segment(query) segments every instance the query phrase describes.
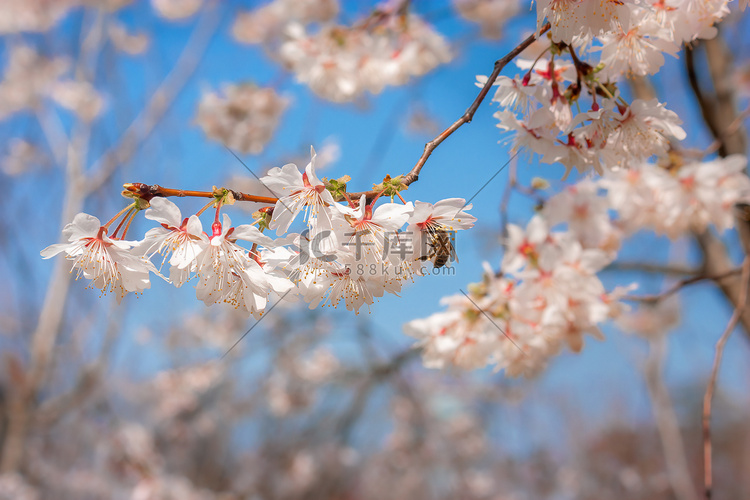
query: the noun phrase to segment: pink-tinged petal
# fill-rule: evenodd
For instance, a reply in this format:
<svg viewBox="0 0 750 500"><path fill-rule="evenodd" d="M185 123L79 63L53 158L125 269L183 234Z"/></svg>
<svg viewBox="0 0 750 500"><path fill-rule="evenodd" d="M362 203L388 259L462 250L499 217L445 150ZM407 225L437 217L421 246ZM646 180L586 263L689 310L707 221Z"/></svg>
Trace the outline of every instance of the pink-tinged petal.
<svg viewBox="0 0 750 500"><path fill-rule="evenodd" d="M280 236L286 232L297 215L298 211L293 209L296 207L290 206L295 204L293 197L288 197L278 200L275 206L272 219L269 224L269 229L276 230L277 236Z"/></svg>
<svg viewBox="0 0 750 500"><path fill-rule="evenodd" d="M161 224L165 224L172 227L180 227L182 220L182 216L180 210L176 204L165 198L155 197L150 202L150 208L147 209L144 214L147 219L154 220Z"/></svg>
<svg viewBox="0 0 750 500"><path fill-rule="evenodd" d="M414 209L409 219L409 223L415 224L424 222L432 215L433 209L433 205L429 203L418 201L414 201Z"/></svg>
<svg viewBox="0 0 750 500"><path fill-rule="evenodd" d="M293 283L289 279L271 274L266 274L266 277L272 290L278 294L284 294L295 287Z"/></svg>
<svg viewBox="0 0 750 500"><path fill-rule="evenodd" d="M222 222L222 236L225 238L228 232L231 228L231 220L228 214L224 213L223 215Z"/></svg>
<svg viewBox="0 0 750 500"><path fill-rule="evenodd" d="M332 206L340 213L343 215L352 217L357 219L361 218L364 214L364 206L362 205L358 208L353 208L347 205L344 205L340 203L334 203Z"/></svg>
<svg viewBox="0 0 750 500"><path fill-rule="evenodd" d="M527 235L529 241L533 243L540 243L546 240L549 234L548 230L547 225L543 218L539 216L534 216L530 222L527 228Z"/></svg>
<svg viewBox="0 0 750 500"><path fill-rule="evenodd" d="M296 190L300 189L304 186L302 175L295 164L290 163L280 167L276 167L269 170L267 174L261 178L261 182L276 196L281 197L289 195Z"/></svg>
<svg viewBox="0 0 750 500"><path fill-rule="evenodd" d="M197 215L191 215L186 226L187 233L192 235L201 237L202 238L207 238L203 232L202 224L200 220Z"/></svg>
<svg viewBox="0 0 750 500"><path fill-rule="evenodd" d="M352 210L351 211L350 215L356 219L360 220L364 218L367 201L366 203L366 195L363 194L360 199L358 208L354 209L348 209L348 210ZM346 213L347 208L340 205L338 205L343 214L347 215L347 211Z"/></svg>
<svg viewBox="0 0 750 500"><path fill-rule="evenodd" d="M274 240L262 233L256 226L248 225L241 225L236 227L232 235L235 238L261 245L267 248L275 247Z"/></svg>
<svg viewBox="0 0 750 500"><path fill-rule="evenodd" d="M68 241L74 241L82 238L91 237L95 237L101 227L101 223L99 219L91 215L83 213L79 213L74 218L73 222L65 226L63 233L68 239Z"/></svg>
<svg viewBox="0 0 750 500"><path fill-rule="evenodd" d="M525 238L525 233L522 227L510 223L507 227L508 236L506 246L511 250L515 251L518 246L522 243Z"/></svg>
<svg viewBox="0 0 750 500"><path fill-rule="evenodd" d="M315 172L315 161L317 156L313 147L311 145L311 160L308 164L305 169L308 179L309 183L314 186L321 185L322 183L317 176Z"/></svg>
<svg viewBox="0 0 750 500"><path fill-rule="evenodd" d="M403 205L395 203L387 203L377 207L373 215L373 220L385 227L389 229L398 229L406 223L414 209L412 202L408 202L407 204Z"/></svg>
<svg viewBox="0 0 750 500"><path fill-rule="evenodd" d="M60 243L51 245L40 251L40 255L45 259L48 259L59 254L60 253L65 251L70 248L70 243Z"/></svg>

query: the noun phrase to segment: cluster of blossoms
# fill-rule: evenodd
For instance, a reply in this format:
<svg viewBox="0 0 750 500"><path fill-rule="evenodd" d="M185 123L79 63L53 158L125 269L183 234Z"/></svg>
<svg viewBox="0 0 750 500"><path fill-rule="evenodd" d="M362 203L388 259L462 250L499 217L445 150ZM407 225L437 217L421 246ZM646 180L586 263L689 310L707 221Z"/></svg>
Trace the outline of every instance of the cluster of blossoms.
<svg viewBox="0 0 750 500"><path fill-rule="evenodd" d="M63 108L71 110L85 121L90 121L97 117L103 108L104 100L88 82L75 80L64 77L71 71L71 62L65 58L46 58L37 53L33 48L25 45L11 47L3 79L0 83L0 120L27 108L36 109L44 99L51 99Z"/></svg>
<svg viewBox="0 0 750 500"><path fill-rule="evenodd" d="M290 25L287 31L288 39L281 45L279 55L284 65L295 73L297 80L308 85L312 91L321 97L336 102L346 102L354 100L365 92L378 93L386 86L404 85L411 77L420 76L451 60L451 52L446 40L415 14L404 14L394 11L376 11L370 16L352 27L325 24L316 34L309 34L301 24Z"/></svg>
<svg viewBox="0 0 750 500"><path fill-rule="evenodd" d="M239 85L226 85L222 96L213 92L205 94L199 104L196 120L207 136L224 144L232 150L245 154L260 154L274 134L282 114L288 105L288 100L280 96L271 88L262 88L249 83Z"/></svg>
<svg viewBox="0 0 750 500"><path fill-rule="evenodd" d="M131 32L126 25L113 19L107 26L107 32L109 39L118 50L130 55L138 55L144 53L149 47L151 40L149 36L144 31Z"/></svg>
<svg viewBox="0 0 750 500"><path fill-rule="evenodd" d="M272 169L261 180L270 191L279 194L274 207L256 212L254 224L234 226L226 213L221 213L222 205L234 203L237 193L224 189L214 189L213 199L206 207L215 206L216 213L210 234L204 232L198 214L183 218L178 207L168 200L153 194L146 196L149 186L127 183L125 193L136 201L103 226L96 217L81 213L62 231L69 242L50 246L41 252L45 259L61 253L74 262L73 269L104 292L115 291L120 301L127 292L139 293L150 287L150 273L156 273L178 287L195 277L197 297L207 305L225 301L258 318L265 311L270 293L286 298L299 295L313 308L320 304L338 305L343 299L347 309L357 311L385 293L399 293L404 280L426 273L422 260L432 259L436 268L445 265L453 249L450 233L472 227L475 219L465 211L472 207L459 198L443 200L435 204L404 202L399 192L404 186L399 178L387 177L370 198L364 193L357 202L348 197L344 180L321 181L315 174L315 153L303 173L294 164ZM136 213L146 207L145 216L161 225L147 232L142 241L127 241L116 236L122 227L126 230ZM301 212L308 228L300 233L291 233L274 240L257 228L276 230L277 236L284 235ZM385 203L375 206L382 195L399 197L403 203ZM122 221L110 237L109 226L123 214ZM149 260L157 255L162 256L158 268ZM238 245L238 240L252 243L249 250ZM169 263L169 276L162 276L162 268ZM334 200L334 196L348 200L346 205ZM399 231L407 223L407 231Z"/></svg>
<svg viewBox="0 0 750 500"><path fill-rule="evenodd" d="M480 30L482 36L490 39L499 39L502 35L505 24L512 18L519 13L522 4L517 0L452 0L459 15L472 22L479 24Z"/></svg>
<svg viewBox="0 0 750 500"><path fill-rule="evenodd" d="M238 42L250 44L271 44L277 42L282 36L286 28L292 23L296 23L304 25L329 21L336 17L339 11L339 5L337 0L275 0L251 11L245 11L238 14L232 28L232 35Z"/></svg>
<svg viewBox="0 0 750 500"><path fill-rule="evenodd" d="M597 325L617 313L617 293L607 294L596 274L613 259L613 254L598 248L586 248L569 232L550 232L547 221L539 215L531 220L526 230L510 224L506 251L499 275L487 268L483 281L469 287L469 293L444 298L442 302L449 308L424 319L413 320L403 327L406 333L419 339L425 366L439 368L453 365L467 369L477 369L493 364L510 376L531 376L543 369L547 359L558 352L566 344L576 352L582 348L584 333L601 337Z"/></svg>
<svg viewBox="0 0 750 500"><path fill-rule="evenodd" d="M748 162L744 156L734 156L723 159L674 166L670 169L650 164L624 171L608 173L598 181L585 179L551 198L524 229L510 224L500 273L495 274L488 266L483 281L469 287L469 295L458 295L442 299L448 310L405 324L405 332L419 339L426 365L432 367L454 365L464 368L480 368L491 364L511 375L532 375L544 368L547 359L567 344L576 353L582 348L584 333L601 337L597 324L611 318L619 318L626 307L619 302L627 290L622 288L607 292L596 274L614 260L623 236L641 229L650 229L675 237L690 230L703 231L710 223L722 231L733 226L731 207L736 203L750 200L750 179L743 173ZM647 330L639 316L621 319L625 328ZM551 232L549 228L559 224L567 225L563 232Z"/></svg>
<svg viewBox="0 0 750 500"><path fill-rule="evenodd" d="M204 0L151 0L152 7L158 15L168 20L179 20L187 18L195 14L204 5Z"/></svg>
<svg viewBox="0 0 750 500"><path fill-rule="evenodd" d="M644 161L653 155L666 155L670 138L684 139L685 134L678 116L655 99L645 100L637 99L627 105L618 97L594 97L591 109L573 116L571 107L572 91L561 92L560 83L577 81L576 66L557 60L540 60L536 62L518 60L519 66L530 69L524 77L499 77L496 83L499 87L492 99L504 108L495 113L499 128L510 133L514 149L527 149L538 154L542 163L560 163L566 168L565 177L574 167L580 172L594 170L600 173L607 169L627 166ZM479 83L483 85L485 80L480 78Z"/></svg>
<svg viewBox="0 0 750 500"><path fill-rule="evenodd" d="M91 7L100 9L106 12L113 12L133 3L133 0L2 0L3 15L0 21L0 35L30 32L43 32L52 28L68 14L75 9L85 7ZM184 19L193 15L204 5L204 0L151 0L152 9L161 17L172 21Z"/></svg>
<svg viewBox="0 0 750 500"><path fill-rule="evenodd" d="M671 139L682 140L685 136L679 117L655 99L627 102L620 96L616 81L620 76L642 76L656 73L664 63L664 53L675 56L683 43L716 35L714 25L729 12L726 1L698 2L689 1L655 2L633 0L622 2L592 0L576 1L537 1L538 28L550 21L550 35L545 43L539 43L536 60L520 59L515 62L524 72L523 76L497 78L494 100L504 108L496 113L499 128L512 134L511 140L515 149L524 148L539 155L543 163L563 163L567 175L573 167L580 171L595 170L600 173L605 170L636 165L655 155L665 155ZM582 98L588 94L587 111L575 114L571 107L583 108ZM482 86L487 80L480 76ZM584 55L595 59L586 61Z"/></svg>
<svg viewBox="0 0 750 500"><path fill-rule="evenodd" d="M682 43L701 38L710 38L716 35L715 24L729 14L728 0L616 0L542 0L537 3L537 27L541 28L546 20L550 22L552 41L580 46L592 43L597 38L605 45L611 44L607 54L620 61L653 63L659 52L677 51ZM602 62L611 63L603 57ZM657 70L657 66L648 73Z"/></svg>
<svg viewBox="0 0 750 500"><path fill-rule="evenodd" d="M746 174L747 160L742 154L706 162L695 162L663 168L650 164L639 165L626 170L608 173L598 184L607 190L607 198L610 208L618 213L618 223L623 230L631 232L641 229L649 229L674 239L690 231L703 232L710 224L722 231L734 227L733 206L738 202L750 200L750 180Z"/></svg>

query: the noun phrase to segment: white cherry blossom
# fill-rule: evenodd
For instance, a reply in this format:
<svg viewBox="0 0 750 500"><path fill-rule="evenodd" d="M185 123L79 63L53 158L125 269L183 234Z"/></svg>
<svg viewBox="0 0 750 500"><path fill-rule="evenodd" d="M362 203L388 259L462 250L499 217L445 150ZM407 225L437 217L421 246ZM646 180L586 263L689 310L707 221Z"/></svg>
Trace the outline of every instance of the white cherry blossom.
<svg viewBox="0 0 750 500"><path fill-rule="evenodd" d="M279 198L274 209L272 221L269 225L269 229L276 229L279 236L287 231L300 212L304 212L305 222L314 219L325 228L332 227L332 216L330 206L334 205L333 197L315 174L315 164L316 156L315 151L311 147L311 159L304 172L300 173L295 164L289 164L271 169L261 180L270 191Z"/></svg>
<svg viewBox="0 0 750 500"><path fill-rule="evenodd" d="M151 262L134 255L130 250L134 242L110 239L107 235L107 229L102 226L98 218L84 213L80 213L75 216L74 220L63 229L63 234L69 242L51 245L40 252L42 257L46 259L64 252L67 259L73 261L73 268L77 273L77 278L81 276L92 281L92 285L106 293L115 291L118 302L129 292L140 293L150 287L149 273L155 270Z"/></svg>

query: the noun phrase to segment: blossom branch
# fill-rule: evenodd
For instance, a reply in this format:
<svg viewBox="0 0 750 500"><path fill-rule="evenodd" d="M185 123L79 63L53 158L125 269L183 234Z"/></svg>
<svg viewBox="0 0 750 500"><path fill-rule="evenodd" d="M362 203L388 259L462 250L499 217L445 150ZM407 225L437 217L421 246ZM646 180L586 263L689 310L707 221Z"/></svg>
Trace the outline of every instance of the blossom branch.
<svg viewBox="0 0 750 500"><path fill-rule="evenodd" d="M725 330L717 342L714 360L708 385L704 395L702 423L703 437L704 472L705 499L710 500L712 496L713 483L712 466L711 421L712 409L712 402L725 345L739 321L747 305L748 286L750 285L750 257L746 256L743 262L742 269L741 287L737 304Z"/></svg>
<svg viewBox="0 0 750 500"><path fill-rule="evenodd" d="M158 185L149 185L142 183L128 183L123 186L127 191L132 193L139 197L148 201L154 197L189 197L212 198L216 198L216 193L212 191L200 191L165 188ZM275 204L278 200L278 198L253 195L229 189L223 188L234 197L235 200L242 201Z"/></svg>

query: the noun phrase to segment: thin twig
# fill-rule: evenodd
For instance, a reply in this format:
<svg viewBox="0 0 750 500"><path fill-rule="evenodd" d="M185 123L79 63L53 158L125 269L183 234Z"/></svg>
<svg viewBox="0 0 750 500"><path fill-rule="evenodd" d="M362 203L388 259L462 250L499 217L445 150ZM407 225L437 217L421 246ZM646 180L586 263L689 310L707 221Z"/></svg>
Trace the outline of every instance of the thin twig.
<svg viewBox="0 0 750 500"><path fill-rule="evenodd" d="M719 281L728 277L734 276L738 274L742 271L742 268L735 268L717 275L699 275L678 281L665 291L658 294L639 296L625 296L624 300L643 302L658 302L667 298L676 293L686 286L700 282L709 280L714 281Z"/></svg>
<svg viewBox="0 0 750 500"><path fill-rule="evenodd" d="M703 401L703 415L702 422L703 438L704 472L705 500L711 500L713 490L712 459L711 426L712 402L725 345L739 321L741 316L747 305L748 286L750 285L750 257L746 256L743 262L741 287L737 304L726 328L716 344L715 356L708 385L706 389Z"/></svg>
<svg viewBox="0 0 750 500"><path fill-rule="evenodd" d="M402 183L408 186L417 180L423 166L436 148L463 125L472 121L474 115L494 84L504 67L508 64L542 35L550 29L550 24L546 23L538 32L529 36L502 58L496 61L492 72L477 96L461 117L457 120L431 141L427 143L421 156L410 172L403 176ZM358 198L365 194L368 199L374 198L378 193L374 191L351 193L352 198Z"/></svg>
<svg viewBox="0 0 750 500"><path fill-rule="evenodd" d="M698 275L702 271L698 268L685 267L679 266L655 264L651 263L635 262L624 262L616 261L606 267L603 271L630 271L661 274L676 276L691 275Z"/></svg>
<svg viewBox="0 0 750 500"><path fill-rule="evenodd" d="M408 185L417 180L423 166L434 150L439 145L459 128L463 125L472 121L474 115L498 77L503 68L508 64L542 35L546 33L550 28L550 24L548 22L540 31L529 36L504 57L496 61L492 72L477 96L474 101L460 118L434 139L426 144L422 155L416 164L412 169L404 178L404 184Z"/></svg>

